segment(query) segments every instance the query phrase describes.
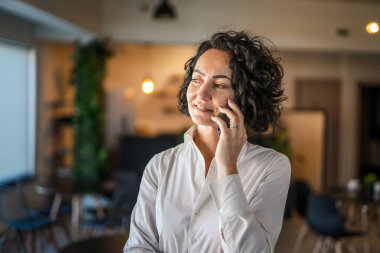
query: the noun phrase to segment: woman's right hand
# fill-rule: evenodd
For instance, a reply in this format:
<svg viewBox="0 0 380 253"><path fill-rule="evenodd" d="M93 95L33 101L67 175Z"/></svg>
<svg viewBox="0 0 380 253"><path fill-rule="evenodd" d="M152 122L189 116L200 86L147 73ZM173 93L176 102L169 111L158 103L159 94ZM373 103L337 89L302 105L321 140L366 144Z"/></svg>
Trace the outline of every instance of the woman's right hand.
<svg viewBox="0 0 380 253"><path fill-rule="evenodd" d="M244 117L238 106L230 99L227 100L229 108L220 107L220 112L226 114L230 121L230 126L227 126L225 122L221 118L217 117L212 117L212 119L219 127L221 132L218 144L216 150L215 154L215 158L218 168L218 175L219 179L223 177L228 175L237 174L237 159L242 148L247 139L246 131L244 123Z"/></svg>

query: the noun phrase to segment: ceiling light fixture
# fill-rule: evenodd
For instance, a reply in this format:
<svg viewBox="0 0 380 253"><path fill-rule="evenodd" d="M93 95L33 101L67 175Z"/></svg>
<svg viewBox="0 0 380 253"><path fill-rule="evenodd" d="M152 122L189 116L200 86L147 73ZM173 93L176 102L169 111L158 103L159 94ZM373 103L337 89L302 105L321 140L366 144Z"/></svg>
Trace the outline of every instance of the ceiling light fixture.
<svg viewBox="0 0 380 253"><path fill-rule="evenodd" d="M338 27L336 30L336 34L340 37L345 38L343 37L348 37L350 34L350 30L348 28L344 27Z"/></svg>
<svg viewBox="0 0 380 253"><path fill-rule="evenodd" d="M177 16L175 9L172 5L169 4L167 0L162 0L159 4L154 11L153 17L156 19L161 20L171 20L176 18Z"/></svg>
<svg viewBox="0 0 380 253"><path fill-rule="evenodd" d="M379 23L375 22L370 22L366 25L366 29L367 33L371 34L375 34L379 32Z"/></svg>

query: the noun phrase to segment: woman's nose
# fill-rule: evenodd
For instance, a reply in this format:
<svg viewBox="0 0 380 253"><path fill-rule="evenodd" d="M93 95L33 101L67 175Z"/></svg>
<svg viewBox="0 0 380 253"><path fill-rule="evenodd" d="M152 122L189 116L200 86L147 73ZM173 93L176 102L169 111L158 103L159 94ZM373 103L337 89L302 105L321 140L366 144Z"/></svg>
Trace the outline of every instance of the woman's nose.
<svg viewBox="0 0 380 253"><path fill-rule="evenodd" d="M206 100L210 100L211 98L212 91L211 90L211 86L209 82L204 82L199 88L197 92L197 96L202 99Z"/></svg>

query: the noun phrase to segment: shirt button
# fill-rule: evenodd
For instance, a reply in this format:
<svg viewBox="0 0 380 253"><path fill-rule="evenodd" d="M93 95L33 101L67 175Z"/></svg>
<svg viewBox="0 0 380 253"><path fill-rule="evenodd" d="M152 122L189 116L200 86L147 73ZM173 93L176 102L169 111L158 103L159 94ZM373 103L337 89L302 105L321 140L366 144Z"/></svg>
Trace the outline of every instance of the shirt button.
<svg viewBox="0 0 380 253"><path fill-rule="evenodd" d="M198 211L194 214L197 216L201 215L200 214L200 211Z"/></svg>
<svg viewBox="0 0 380 253"><path fill-rule="evenodd" d="M220 209L219 212L220 214L224 214L225 210L224 209Z"/></svg>
<svg viewBox="0 0 380 253"><path fill-rule="evenodd" d="M194 243L198 240L195 238L193 238L192 241Z"/></svg>

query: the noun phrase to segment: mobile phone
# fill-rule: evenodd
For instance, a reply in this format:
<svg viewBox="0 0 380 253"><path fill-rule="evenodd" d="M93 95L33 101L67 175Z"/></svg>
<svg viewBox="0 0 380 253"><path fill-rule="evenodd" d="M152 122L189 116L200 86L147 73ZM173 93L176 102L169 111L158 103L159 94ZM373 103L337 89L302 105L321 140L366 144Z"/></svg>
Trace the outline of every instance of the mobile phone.
<svg viewBox="0 0 380 253"><path fill-rule="evenodd" d="M227 127L229 127L230 123L230 121L227 115L223 113L221 113L217 116L220 118L226 123ZM222 135L221 134L221 130L219 126L217 127L218 131L218 136Z"/></svg>
<svg viewBox="0 0 380 253"><path fill-rule="evenodd" d="M220 117L226 124L228 128L230 125L230 120L227 115L223 113L218 113L220 114L216 117ZM234 97L233 102L238 105L239 109L240 107L239 105L236 97L235 99ZM218 125L218 134L220 137L221 131L219 127Z"/></svg>

